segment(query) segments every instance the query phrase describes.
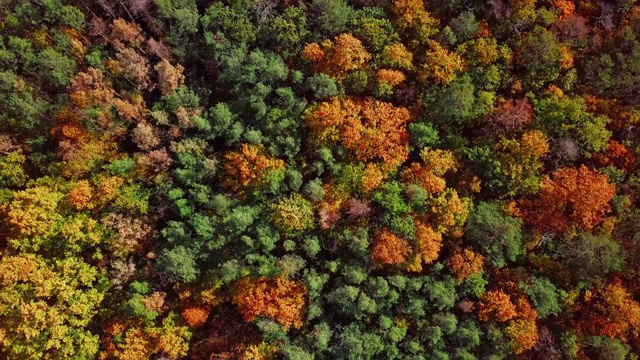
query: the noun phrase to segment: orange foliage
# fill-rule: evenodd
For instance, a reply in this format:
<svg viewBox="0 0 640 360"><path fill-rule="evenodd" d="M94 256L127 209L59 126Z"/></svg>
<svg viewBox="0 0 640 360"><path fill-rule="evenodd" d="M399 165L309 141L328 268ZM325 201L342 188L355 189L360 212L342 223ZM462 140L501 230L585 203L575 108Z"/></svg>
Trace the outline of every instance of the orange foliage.
<svg viewBox="0 0 640 360"><path fill-rule="evenodd" d="M256 279L250 279L246 278L240 281L235 285L232 298L233 303L237 305L239 311L247 322L252 321L258 316L264 316L269 317L278 322L286 329L292 326L299 329L303 324L303 319L307 290L304 285L300 282L281 277L271 279L264 277Z"/></svg>
<svg viewBox="0 0 640 360"><path fill-rule="evenodd" d="M377 266L390 265L399 265L405 262L407 257L411 251L411 247L407 243L407 242L385 229L377 234L375 237L371 255L372 262Z"/></svg>
<svg viewBox="0 0 640 360"><path fill-rule="evenodd" d="M194 327L200 327L205 324L210 312L208 309L198 306L191 306L184 309L181 314L183 318L189 326Z"/></svg>
<svg viewBox="0 0 640 360"><path fill-rule="evenodd" d="M483 321L487 321L492 318L500 322L504 322L509 320L515 318L517 314L515 305L511 301L511 297L503 292L502 290L492 290L485 293L480 304L479 311L479 319Z"/></svg>
<svg viewBox="0 0 640 360"><path fill-rule="evenodd" d="M454 156L451 152L438 149L432 150L428 148L424 148L420 154L424 164L416 163L412 163L410 167L401 171L401 176L404 182L411 183L417 183L430 194L436 194L444 191L446 187L446 183L443 177L447 172L455 172L457 169L457 162Z"/></svg>
<svg viewBox="0 0 640 360"><path fill-rule="evenodd" d="M322 47L316 43L308 44L302 52L302 58L314 64L314 68L316 72L322 72L334 77L339 80L343 80L349 71L361 69L371 58L371 56L362 44L360 40L347 33L335 36L335 43L328 39L322 42Z"/></svg>
<svg viewBox="0 0 640 360"><path fill-rule="evenodd" d="M398 70L380 69L377 72L378 81L383 84L387 84L392 87L393 87L403 82L406 78L405 74L401 71Z"/></svg>
<svg viewBox="0 0 640 360"><path fill-rule="evenodd" d="M629 292L625 289L620 281L617 280L597 292L597 296L593 297L586 310L586 315L583 320L577 324L583 330L595 335L603 335L627 341L627 339L640 337L640 305Z"/></svg>
<svg viewBox="0 0 640 360"><path fill-rule="evenodd" d="M560 15L560 19L562 19L574 13L575 13L575 5L573 0L553 0L552 2L553 6L557 9Z"/></svg>
<svg viewBox="0 0 640 360"><path fill-rule="evenodd" d="M223 186L236 193L241 193L245 190L263 184L266 179L267 172L271 170L280 169L284 168L284 161L263 154L263 149L257 145L247 144L242 144L239 152L230 152L224 155L224 167L226 174L223 181Z"/></svg>
<svg viewBox="0 0 640 360"><path fill-rule="evenodd" d="M378 165L374 163L370 163L365 166L363 173L363 187L366 192L372 191L378 188L382 182L384 178L383 174Z"/></svg>
<svg viewBox="0 0 640 360"><path fill-rule="evenodd" d="M67 201L78 210L88 209L92 209L96 206L91 202L92 196L94 190L87 180L81 180L76 183L67 196Z"/></svg>
<svg viewBox="0 0 640 360"><path fill-rule="evenodd" d="M302 59L309 62L314 63L319 63L325 60L326 55L318 43L311 43L307 44L301 54Z"/></svg>
<svg viewBox="0 0 640 360"><path fill-rule="evenodd" d="M561 56L560 61L560 65L561 69L566 70L567 70L571 69L574 65L574 56L568 46L563 46L560 50Z"/></svg>
<svg viewBox="0 0 640 360"><path fill-rule="evenodd" d="M615 185L610 183L608 177L584 166L577 169L569 167L560 169L553 173L553 181L546 175L540 182L540 198L533 201L522 201L524 217L538 229L562 232L567 229L570 223L576 225L579 229L590 230L601 221L603 216L611 209L609 203L615 193Z"/></svg>
<svg viewBox="0 0 640 360"><path fill-rule="evenodd" d="M466 247L464 250L455 252L451 257L448 262L451 271L456 278L458 284L460 284L469 276L483 272L484 262L484 257L481 255Z"/></svg>
<svg viewBox="0 0 640 360"><path fill-rule="evenodd" d="M378 101L371 98L361 99L347 97L343 98L336 97L307 113L305 119L318 143L329 143L339 141L360 161L379 161L388 169L393 169L405 161L408 156L408 144L409 136L406 126L410 119L410 112L405 107L395 107L389 103Z"/></svg>
<svg viewBox="0 0 640 360"><path fill-rule="evenodd" d="M624 145L614 140L611 140L608 145L605 155L598 154L594 154L594 158L603 166L614 166L625 171L629 171L635 163L635 155Z"/></svg>

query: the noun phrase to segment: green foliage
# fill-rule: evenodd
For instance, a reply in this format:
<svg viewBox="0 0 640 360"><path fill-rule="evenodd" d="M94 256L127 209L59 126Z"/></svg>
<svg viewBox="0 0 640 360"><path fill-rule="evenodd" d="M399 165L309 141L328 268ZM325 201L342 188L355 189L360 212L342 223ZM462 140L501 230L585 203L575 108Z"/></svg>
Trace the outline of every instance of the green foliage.
<svg viewBox="0 0 640 360"><path fill-rule="evenodd" d="M478 247L485 256L485 260L490 264L497 267L503 267L509 262L515 261L518 256L522 254L522 244L521 221L512 217L503 214L495 203L486 203L484 202L477 205L473 213L469 216L465 229L467 238Z"/></svg>

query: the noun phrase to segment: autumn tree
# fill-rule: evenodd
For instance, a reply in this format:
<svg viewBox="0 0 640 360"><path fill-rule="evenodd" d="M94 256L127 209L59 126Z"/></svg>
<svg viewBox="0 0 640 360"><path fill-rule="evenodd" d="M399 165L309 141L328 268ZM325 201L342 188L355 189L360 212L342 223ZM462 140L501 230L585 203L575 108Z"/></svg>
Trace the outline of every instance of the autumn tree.
<svg viewBox="0 0 640 360"><path fill-rule="evenodd" d="M432 81L437 85L447 85L457 77L456 73L461 71L463 68L462 58L457 53L451 52L444 48L436 41L430 40L429 43L430 50L425 55L426 58L421 68L418 69L418 77L422 82Z"/></svg>
<svg viewBox="0 0 640 360"><path fill-rule="evenodd" d="M481 255L468 248L465 248L454 253L448 260L448 264L458 283L462 283L466 278L480 273L483 271L484 263L484 257Z"/></svg>
<svg viewBox="0 0 640 360"><path fill-rule="evenodd" d="M588 168L583 165L579 168L566 167L553 172L553 178L546 176L540 180L540 195L538 199L531 201L523 201L522 203L526 214L525 219L537 228L543 231L564 232L571 224L579 229L589 230L599 223L610 208L609 202L615 193L615 185L610 183L608 177Z"/></svg>
<svg viewBox="0 0 640 360"><path fill-rule="evenodd" d="M98 351L98 337L86 329L97 313L106 291L105 280L98 270L79 258L73 257L50 261L32 253L11 256L4 256L0 262L0 278L2 285L0 292L0 343L4 352L11 358L46 359L90 358L95 356Z"/></svg>
<svg viewBox="0 0 640 360"><path fill-rule="evenodd" d="M457 161L452 152L439 149L431 149L426 147L419 153L423 163L412 163L410 167L401 171L401 176L406 183L416 183L422 187L429 195L434 195L445 190L446 186L446 182L444 178L444 174L456 172L458 166Z"/></svg>
<svg viewBox="0 0 640 360"><path fill-rule="evenodd" d="M369 98L361 99L346 97L344 98L334 98L327 102L321 103L318 107L307 112L305 119L312 132L315 141L319 144L333 144L337 142L343 145L357 160L366 162L379 161L387 169L395 168L403 162L408 155L408 144L409 136L406 126L411 117L409 111L402 107L395 107L389 103L379 101Z"/></svg>
<svg viewBox="0 0 640 360"><path fill-rule="evenodd" d="M271 210L270 208L271 218L275 227L287 234L299 232L309 229L313 226L313 208L310 202L297 193L293 195L282 199L278 202L272 205Z"/></svg>
<svg viewBox="0 0 640 360"><path fill-rule="evenodd" d="M267 176L269 172L283 170L284 166L284 161L266 155L261 147L249 144L242 144L238 152L230 152L224 155L224 163L223 165L226 175L223 181L223 186L233 192L240 193L265 184L268 180Z"/></svg>
<svg viewBox="0 0 640 360"><path fill-rule="evenodd" d="M520 99L512 99L506 100L492 111L490 115L485 118L486 131L493 134L507 134L524 129L528 125L530 124L535 114L530 101L526 98Z"/></svg>
<svg viewBox="0 0 640 360"><path fill-rule="evenodd" d="M394 18L394 23L398 30L407 38L411 40L412 46L417 46L421 44L425 44L430 38L438 32L439 20L426 11L424 2L421 0L401 0L393 2L392 11Z"/></svg>
<svg viewBox="0 0 640 360"><path fill-rule="evenodd" d="M344 80L346 76L349 72L363 68L367 62L371 59L371 55L367 51L359 39L355 38L351 34L345 33L335 37L335 42L328 39L323 41L320 45L316 43L307 44L302 53L302 58L307 61L313 64L316 72L322 72L334 77L340 81Z"/></svg>
<svg viewBox="0 0 640 360"><path fill-rule="evenodd" d="M387 230L384 230L376 234L374 243L371 252L371 261L378 266L383 266L387 265L398 266L405 262L407 257L411 251L410 245L404 240Z"/></svg>
<svg viewBox="0 0 640 360"><path fill-rule="evenodd" d="M279 323L286 328L293 326L299 329L303 324L303 317L306 305L306 300L307 290L302 283L282 277L278 277L271 279L263 278L251 279L247 278L240 281L234 286L232 301L238 307L238 311L243 315L245 321L252 321L258 316L265 316L271 318Z"/></svg>
<svg viewBox="0 0 640 360"><path fill-rule="evenodd" d="M625 341L631 339L637 339L640 335L640 305L623 285L619 280L615 280L597 291L592 298L585 299L589 302L585 310L585 316L583 320L579 322L579 327L595 335L602 335Z"/></svg>
<svg viewBox="0 0 640 360"><path fill-rule="evenodd" d="M485 321L492 319L494 319L499 322L504 322L512 319L517 316L516 305L511 301L511 297L501 290L490 290L485 293L480 304L478 316L480 320Z"/></svg>

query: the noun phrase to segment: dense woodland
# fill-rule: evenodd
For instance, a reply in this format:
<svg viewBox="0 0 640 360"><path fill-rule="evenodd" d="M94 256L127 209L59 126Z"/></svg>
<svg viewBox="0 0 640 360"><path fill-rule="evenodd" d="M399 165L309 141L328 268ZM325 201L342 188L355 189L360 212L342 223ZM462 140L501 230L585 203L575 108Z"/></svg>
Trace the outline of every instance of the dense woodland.
<svg viewBox="0 0 640 360"><path fill-rule="evenodd" d="M195 359L256 359L559 360L637 360L640 353L640 46L640 5L632 0L0 0L0 359Z"/></svg>

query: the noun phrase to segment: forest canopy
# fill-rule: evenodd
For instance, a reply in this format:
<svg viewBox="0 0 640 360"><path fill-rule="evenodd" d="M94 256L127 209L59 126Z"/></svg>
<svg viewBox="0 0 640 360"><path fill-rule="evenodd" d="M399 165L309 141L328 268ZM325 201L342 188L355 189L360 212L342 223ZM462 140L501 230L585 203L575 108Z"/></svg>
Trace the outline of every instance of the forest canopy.
<svg viewBox="0 0 640 360"><path fill-rule="evenodd" d="M627 0L0 0L0 359L244 360L379 359L436 360L637 360L640 355L640 79L640 2Z"/></svg>

